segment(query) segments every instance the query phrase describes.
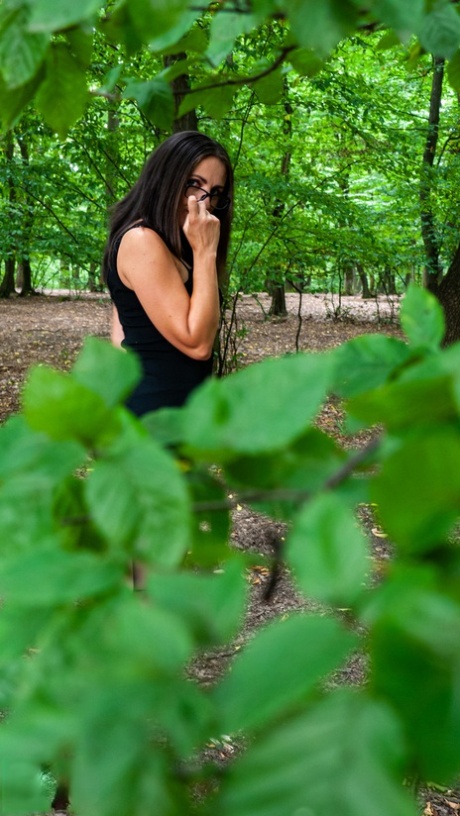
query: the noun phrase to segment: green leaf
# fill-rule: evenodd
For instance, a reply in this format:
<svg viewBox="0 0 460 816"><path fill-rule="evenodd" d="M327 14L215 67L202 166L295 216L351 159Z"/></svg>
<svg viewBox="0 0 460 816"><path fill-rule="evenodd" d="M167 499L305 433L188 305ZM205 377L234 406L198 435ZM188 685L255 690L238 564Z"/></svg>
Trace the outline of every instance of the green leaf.
<svg viewBox="0 0 460 816"><path fill-rule="evenodd" d="M109 407L114 406L124 400L131 392L141 377L141 367L136 355L116 348L108 342L94 337L90 337L85 340L83 348L78 357L72 370L73 378L78 382L95 393L100 395Z"/></svg>
<svg viewBox="0 0 460 816"><path fill-rule="evenodd" d="M232 664L232 669L216 688L213 698L220 710L223 721L222 727L229 733L260 728L299 705L329 673L340 665L357 642L355 637L330 618L297 613L284 620L271 623L257 633Z"/></svg>
<svg viewBox="0 0 460 816"><path fill-rule="evenodd" d="M31 4L31 13L29 27L30 31L37 31L54 32L72 27L83 21L90 21L102 7L101 0L81 0L77 3L72 0L34 0Z"/></svg>
<svg viewBox="0 0 460 816"><path fill-rule="evenodd" d="M284 88L283 85L283 75L281 69L276 70L278 71L273 71L266 76L251 84L257 94L259 101L266 105L276 104L282 97Z"/></svg>
<svg viewBox="0 0 460 816"><path fill-rule="evenodd" d="M46 433L54 440L74 439L86 446L91 446L99 440L110 437L116 433L120 426L115 413L108 408L101 396L75 380L69 374L63 373L46 366L40 366L31 370L23 392L24 417L34 430Z"/></svg>
<svg viewBox="0 0 460 816"><path fill-rule="evenodd" d="M371 651L371 682L373 690L391 703L403 722L415 764L414 770L423 778L447 783L457 774L460 766L460 749L457 737L460 726L460 712L457 700L460 664L458 650L460 631L460 606L443 594L444 586L429 585L420 569L398 569L378 593L376 608L371 613L370 647Z"/></svg>
<svg viewBox="0 0 460 816"><path fill-rule="evenodd" d="M85 484L87 500L95 523L113 547L129 547L129 552L147 562L164 566L173 566L180 561L190 542L190 505L185 485L175 461L152 440L147 438L140 438L136 444L133 440L126 446L114 451L104 460L97 461Z"/></svg>
<svg viewBox="0 0 460 816"><path fill-rule="evenodd" d="M46 783L43 772L39 765L28 762L27 759L20 759L10 756L2 750L2 760L0 774L1 802L1 813L10 816L28 816L32 813L42 813L50 810L53 791Z"/></svg>
<svg viewBox="0 0 460 816"><path fill-rule="evenodd" d="M227 499L227 491L224 484L206 469L198 469L186 473L187 483L194 509L192 520L192 538L191 547L187 554L187 564L199 565L201 567L214 567L224 562L230 557L231 551L228 546L231 520L230 513L226 507ZM201 511L197 508L200 504L209 505L211 509ZM213 502L221 508L212 509Z"/></svg>
<svg viewBox="0 0 460 816"><path fill-rule="evenodd" d="M370 390L382 384L410 358L411 353L406 344L396 338L370 334L354 338L341 346L335 353L336 369L336 380L333 386L334 392L343 397L351 397Z"/></svg>
<svg viewBox="0 0 460 816"><path fill-rule="evenodd" d="M235 86L223 82L217 87L201 90L193 89L193 92L186 94L180 105L178 116L182 116L199 106L207 112L209 116L218 120L222 119L228 112L231 109L235 92Z"/></svg>
<svg viewBox="0 0 460 816"><path fill-rule="evenodd" d="M165 605L164 609L157 605L153 607L140 601L138 593L124 596L123 601L118 603L111 618L112 642L116 649L122 649L131 666L137 665L141 668L156 674L160 671L168 675L182 671L185 665L192 657L193 643L190 633L189 622L185 616L181 621L173 606Z"/></svg>
<svg viewBox="0 0 460 816"><path fill-rule="evenodd" d="M161 128L165 130L170 129L174 114L174 99L171 87L165 80L156 77L155 79L143 82L133 80L129 80L127 85L123 93L124 98L135 100L139 106L140 110L153 122Z"/></svg>
<svg viewBox="0 0 460 816"><path fill-rule="evenodd" d="M424 428L422 432L408 437L384 462L372 485L372 500L377 503L381 520L386 531L396 543L413 552L423 552L430 549L446 536L458 515L460 499L460 432L454 427L435 426L431 429Z"/></svg>
<svg viewBox="0 0 460 816"><path fill-rule="evenodd" d="M170 45L175 42L185 33L182 20L185 14L185 30L189 29L197 15L187 15L189 0L129 0L128 7L129 15L136 30L143 42L152 43L152 49L156 50L164 45ZM174 32L172 43L166 35L173 31Z"/></svg>
<svg viewBox="0 0 460 816"><path fill-rule="evenodd" d="M147 755L152 753L158 763L159 757L152 747L147 753L148 729L152 692L139 682L110 683L105 689L97 688L92 695L87 697L81 711L81 727L72 770L72 800L76 811L94 816L98 813L102 816L122 816L136 811L140 795L145 803L149 789L157 787L159 813L169 811L164 794L160 795L165 769L158 768L154 770L152 762L147 761ZM151 776L150 786L146 786L142 792L140 780L147 771Z"/></svg>
<svg viewBox="0 0 460 816"><path fill-rule="evenodd" d="M294 527L287 540L286 555L289 564L300 587L305 595L333 605L346 606L354 603L363 592L369 568L369 553L365 538L358 525L354 515L338 497L332 494L325 494L307 503L297 516Z"/></svg>
<svg viewBox="0 0 460 816"><path fill-rule="evenodd" d="M43 79L44 75L43 66L32 80L24 85L10 90L6 85L2 77L0 75L0 114L1 126L4 131L11 128L18 122L25 107L30 102Z"/></svg>
<svg viewBox="0 0 460 816"><path fill-rule="evenodd" d="M40 547L36 550L3 561L0 565L0 594L7 602L22 606L51 606L59 604L78 601L97 595L122 584L124 578L122 568L116 564L107 562L101 557L86 553L67 553L55 548Z"/></svg>
<svg viewBox="0 0 460 816"><path fill-rule="evenodd" d="M310 428L300 437L295 439L290 445L271 453L252 456L241 456L226 465L226 474L231 485L253 487L263 489L296 488L305 492L319 489L324 483L343 463L345 455L332 439L316 428Z"/></svg>
<svg viewBox="0 0 460 816"><path fill-rule="evenodd" d="M189 573L180 573L173 575L155 575L148 581L147 592L154 602L183 619L192 632L195 639L201 644L208 646L215 646L226 642L235 635L241 623L245 608L247 593L247 584L242 573L241 563L239 559L227 563L224 570L218 574L204 575Z"/></svg>
<svg viewBox="0 0 460 816"><path fill-rule="evenodd" d="M232 50L235 40L240 36L251 31L254 27L256 22L251 13L239 13L225 10L214 14L211 24L210 31L210 40L208 49L205 56L216 66L222 62Z"/></svg>
<svg viewBox="0 0 460 816"><path fill-rule="evenodd" d="M460 49L455 52L455 53L449 61L447 67L447 74L449 82L451 86L455 91L460 92Z"/></svg>
<svg viewBox="0 0 460 816"><path fill-rule="evenodd" d="M302 76L313 76L319 72L323 66L323 62L311 48L298 48L290 52L289 56L289 60L295 70Z"/></svg>
<svg viewBox="0 0 460 816"><path fill-rule="evenodd" d="M199 25L196 25L176 42L172 45L168 47L162 47L161 50L163 55L171 54L172 55L191 52L201 54L206 50L208 43L208 39L206 31L202 29ZM153 50L153 44L151 41L150 46L151 50Z"/></svg>
<svg viewBox="0 0 460 816"><path fill-rule="evenodd" d="M49 42L49 35L30 33L25 29L26 17L23 13L15 16L11 24L2 31L0 41L0 69L7 87L11 89L15 89L26 84L35 77L44 60Z"/></svg>
<svg viewBox="0 0 460 816"><path fill-rule="evenodd" d="M87 68L91 65L91 59L93 51L93 35L91 31L89 32L80 28L74 28L66 32L66 38L72 55L80 67Z"/></svg>
<svg viewBox="0 0 460 816"><path fill-rule="evenodd" d="M373 11L382 22L399 33L405 38L410 33L416 32L423 20L424 16L425 5L424 0L407 0L403 3L398 0L374 0L373 7Z"/></svg>
<svg viewBox="0 0 460 816"><path fill-rule="evenodd" d="M22 478L26 476L36 477L43 486L44 482L50 488L61 483L64 478L72 473L86 459L86 453L83 447L74 441L55 441L46 436L32 431L22 416L12 416L0 429L0 481L10 479L14 476Z"/></svg>
<svg viewBox="0 0 460 816"><path fill-rule="evenodd" d="M153 438L162 445L166 447L173 447L182 443L184 434L183 421L183 411L179 408L163 408L150 412L144 415L140 421L142 425Z"/></svg>
<svg viewBox="0 0 460 816"><path fill-rule="evenodd" d="M333 355L321 354L299 354L294 356L267 360L244 369L222 380L209 380L192 395L184 411L185 442L202 455L228 461L242 454L256 454L269 452L285 447L304 432L316 415L326 395L333 373Z"/></svg>
<svg viewBox="0 0 460 816"><path fill-rule="evenodd" d="M439 301L427 290L413 284L410 285L402 302L400 314L401 324L411 346L417 349L437 350L444 336L445 326L443 311Z"/></svg>
<svg viewBox="0 0 460 816"><path fill-rule="evenodd" d="M357 13L355 4L349 0L324 0L320 3L315 0L290 0L284 4L293 31L300 46L308 49L312 49L320 56L327 56L340 40L352 32L354 27Z"/></svg>
<svg viewBox="0 0 460 816"><path fill-rule="evenodd" d="M449 59L454 56L460 45L460 17L452 4L443 2L436 4L431 12L425 16L418 33L419 39L421 44L425 50L437 57Z"/></svg>
<svg viewBox="0 0 460 816"><path fill-rule="evenodd" d="M66 44L58 42L53 44L48 53L46 78L40 87L36 96L36 105L48 124L64 139L68 131L84 112L88 99L85 74L81 67L75 60Z"/></svg>
<svg viewBox="0 0 460 816"><path fill-rule="evenodd" d="M370 424L383 423L391 430L409 429L413 426L450 420L458 416L459 410L452 377L440 373L436 376L423 377L423 368L420 373L420 379L416 379L414 368L413 379L386 385L357 397L350 401L348 408L351 415Z"/></svg>
<svg viewBox="0 0 460 816"><path fill-rule="evenodd" d="M281 725L248 747L243 756L232 764L213 804L213 812L223 816L279 816L283 814L314 814L318 816L394 816L415 816L416 810L402 786L404 748L400 725L390 708L380 702L376 702L353 690L345 689L334 693L310 710L293 720Z"/></svg>

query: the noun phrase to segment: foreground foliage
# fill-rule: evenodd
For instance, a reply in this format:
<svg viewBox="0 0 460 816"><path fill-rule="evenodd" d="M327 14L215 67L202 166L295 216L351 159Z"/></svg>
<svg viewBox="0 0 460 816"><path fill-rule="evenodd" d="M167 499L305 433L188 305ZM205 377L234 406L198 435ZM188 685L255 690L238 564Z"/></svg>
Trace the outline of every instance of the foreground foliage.
<svg viewBox="0 0 460 816"><path fill-rule="evenodd" d="M77 815L126 816L149 813L236 816L303 814L366 816L409 816L416 811L406 783L421 778L447 783L459 772L460 558L454 531L460 503L460 346L439 350L444 326L439 306L429 294L412 287L403 303L402 322L408 342L368 334L331 352L270 359L222 380L208 381L182 410L166 410L137 421L120 405L139 375L135 358L95 339L88 340L70 375L40 365L31 372L24 391L23 411L0 428L0 597L0 708L6 713L0 727L0 814L7 816L46 812L53 794L49 778L68 781ZM321 613L296 612L263 628L252 638L214 689L201 688L189 666L202 651L226 644L239 630L246 601L245 557L227 548L231 495L289 523L290 532L282 553L302 594L320 603ZM321 406L330 392L345 398L349 433L376 425L374 440L358 453L345 450L314 425ZM363 502L377 505L379 521L394 543L395 553L387 572L375 586L369 546L355 519L356 506ZM222 734L247 736L247 749L226 771L206 764L199 755L206 743ZM369 656L369 681L363 688L335 688L323 681L358 650ZM147 568L145 592L132 592L128 577L134 559Z"/></svg>

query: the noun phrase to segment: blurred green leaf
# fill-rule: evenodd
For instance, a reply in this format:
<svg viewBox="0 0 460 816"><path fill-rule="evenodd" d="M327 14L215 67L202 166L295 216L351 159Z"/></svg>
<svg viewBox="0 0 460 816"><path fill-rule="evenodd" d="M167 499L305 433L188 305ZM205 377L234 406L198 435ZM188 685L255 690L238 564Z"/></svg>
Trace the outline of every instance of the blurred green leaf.
<svg viewBox="0 0 460 816"><path fill-rule="evenodd" d="M390 708L383 703L366 698L364 694L347 688L334 693L295 719L282 724L249 746L246 752L231 767L213 804L213 812L223 816L278 816L282 813L305 814L313 813L317 816L335 816L339 813L356 816L415 816L416 811L402 787L404 747L400 724Z"/></svg>
<svg viewBox="0 0 460 816"><path fill-rule="evenodd" d="M69 2L69 0L34 0L31 4L31 13L29 27L31 31L41 31L50 32L69 28L80 22L92 17L102 8L101 0L82 0L78 3Z"/></svg>
<svg viewBox="0 0 460 816"><path fill-rule="evenodd" d="M306 596L328 603L343 606L353 604L362 593L365 586L369 566L369 554L366 541L353 513L337 496L329 493L320 496L305 504L299 513L287 541L286 554L288 562L301 589Z"/></svg>
<svg viewBox="0 0 460 816"><path fill-rule="evenodd" d="M449 2L439 2L434 4L432 10L424 17L419 29L418 34L420 42L424 49L435 56L448 59L453 57L460 45L460 18L455 8Z"/></svg>
<svg viewBox="0 0 460 816"><path fill-rule="evenodd" d="M426 428L418 434L413 434L397 445L396 450L385 459L371 487L372 500L377 503L380 517L387 533L399 545L415 553L428 550L445 537L456 520L460 503L460 434L457 427L434 427L430 429Z"/></svg>
<svg viewBox="0 0 460 816"><path fill-rule="evenodd" d="M423 20L425 8L424 0L406 0L402 3L397 0L374 0L373 7L375 14L379 16L387 25L404 35L417 30Z"/></svg>
<svg viewBox="0 0 460 816"><path fill-rule="evenodd" d="M460 725L460 708L458 704L458 687L460 668L458 645L460 633L460 605L441 594L443 587L430 586L424 581L420 570L398 568L379 593L371 609L371 682L373 690L393 705L405 727L416 764L416 771L424 778L447 782L457 774L460 767L460 750L457 736Z"/></svg>
<svg viewBox="0 0 460 816"><path fill-rule="evenodd" d="M169 130L174 116L174 100L171 87L164 79L158 78L146 81L129 80L127 85L123 93L124 98L135 100L139 106L140 110L153 122L161 128L165 130Z"/></svg>
<svg viewBox="0 0 460 816"><path fill-rule="evenodd" d="M240 36L252 30L255 24L255 20L251 13L240 13L229 10L219 10L214 15L211 24L209 46L206 53L206 57L216 66L222 62L232 50L235 40Z"/></svg>
<svg viewBox="0 0 460 816"><path fill-rule="evenodd" d="M85 340L83 348L78 357L72 370L73 378L84 386L102 397L109 407L114 406L128 396L141 377L141 368L137 357L133 354L116 348L108 342L94 337L90 337Z"/></svg>
<svg viewBox="0 0 460 816"><path fill-rule="evenodd" d="M331 619L302 613L294 613L285 620L272 622L256 634L234 661L231 670L214 691L214 699L222 713L224 730L229 733L260 728L299 705L331 671L338 667L357 643L356 638Z"/></svg>
<svg viewBox="0 0 460 816"><path fill-rule="evenodd" d="M49 549L44 547L4 561L0 565L0 594L7 602L31 607L78 601L107 591L117 586L123 579L122 569L114 563L106 563L101 557L86 553L67 553L59 550L55 547Z"/></svg>
<svg viewBox="0 0 460 816"><path fill-rule="evenodd" d="M438 300L431 293L415 284L410 284L401 305L400 318L402 327L412 347L419 349L437 350L444 335L445 326L442 308Z"/></svg>
<svg viewBox="0 0 460 816"><path fill-rule="evenodd" d="M23 391L24 418L34 430L48 434L52 439L59 440L74 439L86 446L91 446L97 443L98 439L115 435L120 428L120 424L115 413L109 409L102 397L79 382L69 374L60 372L48 366L34 367L30 372Z"/></svg>
<svg viewBox="0 0 460 816"><path fill-rule="evenodd" d="M327 56L340 40L351 32L354 26L357 13L356 6L351 0L324 0L320 4L314 0L290 0L284 5L297 40L300 46L313 49L320 56Z"/></svg>
<svg viewBox="0 0 460 816"><path fill-rule="evenodd" d="M0 71L3 75L4 80L8 89L16 89L27 84L35 77L45 57L49 42L49 36L45 34L28 32L26 27L27 19L27 14L25 10L15 15L8 26L1 31L0 42Z"/></svg>
<svg viewBox="0 0 460 816"><path fill-rule="evenodd" d="M185 552L190 541L190 502L176 462L152 440L147 438L140 438L137 443L132 443L113 452L105 459L97 462L85 485L87 500L94 521L113 547L128 547L133 556L154 564L169 566L176 565Z"/></svg>
<svg viewBox="0 0 460 816"><path fill-rule="evenodd" d="M208 456L224 461L234 459L237 455L263 453L283 448L304 432L314 418L325 398L333 374L333 356L324 354L299 354L294 356L267 360L244 369L222 380L209 380L192 395L185 409L185 442L193 449L200 450L200 456Z"/></svg>
<svg viewBox="0 0 460 816"><path fill-rule="evenodd" d="M155 575L148 580L147 590L149 595L156 603L184 619L193 632L195 638L205 645L215 645L223 643L235 635L244 613L247 591L247 586L241 572L241 562L237 560L226 564L224 569L219 574L201 575L190 573L181 573L173 575Z"/></svg>
<svg viewBox="0 0 460 816"><path fill-rule="evenodd" d="M61 42L53 43L48 53L46 65L46 76L39 88L35 99L37 108L43 116L48 125L62 138L66 136L70 128L84 112L88 99L88 94L85 74L76 61L67 45Z"/></svg>
<svg viewBox="0 0 460 816"><path fill-rule="evenodd" d="M343 397L351 397L370 390L384 383L410 359L411 352L407 345L398 339L381 335L368 334L353 339L343 344L335 353L336 369L336 380L333 385L334 392Z"/></svg>

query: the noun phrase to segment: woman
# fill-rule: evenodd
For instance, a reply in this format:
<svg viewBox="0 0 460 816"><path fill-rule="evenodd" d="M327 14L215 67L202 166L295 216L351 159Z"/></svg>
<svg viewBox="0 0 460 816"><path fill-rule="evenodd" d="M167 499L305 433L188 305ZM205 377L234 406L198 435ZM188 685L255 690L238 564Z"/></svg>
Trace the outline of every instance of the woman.
<svg viewBox="0 0 460 816"><path fill-rule="evenodd" d="M182 405L188 396L212 371L212 350L218 327L220 310L219 283L223 278L230 233L232 210L233 173L228 155L222 146L204 134L190 130L173 135L159 146L149 158L136 184L114 210L102 269L114 303L112 341L136 352L141 360L143 378L127 402L128 407L138 416L161 407Z"/></svg>

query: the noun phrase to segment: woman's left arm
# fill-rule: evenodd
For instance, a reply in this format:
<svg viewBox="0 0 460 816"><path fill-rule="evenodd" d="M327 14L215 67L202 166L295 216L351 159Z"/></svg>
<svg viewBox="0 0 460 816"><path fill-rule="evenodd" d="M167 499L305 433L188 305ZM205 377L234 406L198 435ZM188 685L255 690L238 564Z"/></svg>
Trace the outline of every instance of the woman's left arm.
<svg viewBox="0 0 460 816"><path fill-rule="evenodd" d="M118 313L117 309L115 305L113 305L112 320L111 337L111 341L113 345L117 347L121 347L121 344L124 339L124 333L123 328L120 322Z"/></svg>

